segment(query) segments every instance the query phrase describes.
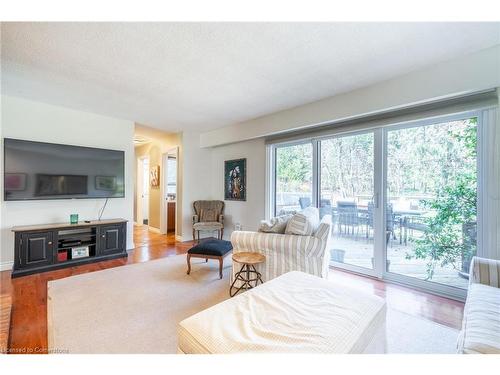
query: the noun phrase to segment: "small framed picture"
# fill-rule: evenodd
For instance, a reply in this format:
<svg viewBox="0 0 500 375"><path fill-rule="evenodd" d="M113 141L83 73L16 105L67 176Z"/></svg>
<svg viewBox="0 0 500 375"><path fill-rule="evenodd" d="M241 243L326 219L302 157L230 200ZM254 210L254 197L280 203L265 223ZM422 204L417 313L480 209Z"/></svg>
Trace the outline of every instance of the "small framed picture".
<svg viewBox="0 0 500 375"><path fill-rule="evenodd" d="M224 162L224 200L246 201L246 160L244 157L243 159L229 160Z"/></svg>
<svg viewBox="0 0 500 375"><path fill-rule="evenodd" d="M96 176L95 179L95 184L96 190L103 190L112 191L116 189L116 177L114 176Z"/></svg>
<svg viewBox="0 0 500 375"><path fill-rule="evenodd" d="M160 166L158 165L150 168L150 186L156 188L158 188L160 185Z"/></svg>

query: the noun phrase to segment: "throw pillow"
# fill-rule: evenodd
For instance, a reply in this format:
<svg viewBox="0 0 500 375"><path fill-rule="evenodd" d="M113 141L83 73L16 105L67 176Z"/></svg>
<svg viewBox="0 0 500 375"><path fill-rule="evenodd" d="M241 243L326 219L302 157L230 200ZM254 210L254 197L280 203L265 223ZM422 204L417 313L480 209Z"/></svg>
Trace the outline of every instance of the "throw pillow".
<svg viewBox="0 0 500 375"><path fill-rule="evenodd" d="M301 235L310 236L315 232L319 224L319 212L317 208L313 207L307 207L307 208L296 214L289 220L286 227L285 234Z"/></svg>
<svg viewBox="0 0 500 375"><path fill-rule="evenodd" d="M217 220L217 211L214 209L202 209L201 212L200 217L200 221L203 222L216 222Z"/></svg>
<svg viewBox="0 0 500 375"><path fill-rule="evenodd" d="M275 233L284 234L288 222L293 215L283 215L270 219L272 220L266 221L261 221L261 226L260 224L259 230L260 232L271 233Z"/></svg>

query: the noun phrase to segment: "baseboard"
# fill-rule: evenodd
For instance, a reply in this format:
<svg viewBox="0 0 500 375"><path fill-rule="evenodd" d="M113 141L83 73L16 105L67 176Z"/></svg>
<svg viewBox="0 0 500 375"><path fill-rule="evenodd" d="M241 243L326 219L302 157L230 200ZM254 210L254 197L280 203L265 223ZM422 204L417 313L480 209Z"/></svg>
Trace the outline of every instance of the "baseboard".
<svg viewBox="0 0 500 375"><path fill-rule="evenodd" d="M160 229L150 226L148 226L148 230L153 232L156 233L161 234L161 233Z"/></svg>
<svg viewBox="0 0 500 375"><path fill-rule="evenodd" d="M183 237L179 235L175 235L175 240L178 242L183 242Z"/></svg>
<svg viewBox="0 0 500 375"><path fill-rule="evenodd" d="M1 262L0 265L0 271L7 271L12 270L14 263L13 261L9 261L5 262Z"/></svg>

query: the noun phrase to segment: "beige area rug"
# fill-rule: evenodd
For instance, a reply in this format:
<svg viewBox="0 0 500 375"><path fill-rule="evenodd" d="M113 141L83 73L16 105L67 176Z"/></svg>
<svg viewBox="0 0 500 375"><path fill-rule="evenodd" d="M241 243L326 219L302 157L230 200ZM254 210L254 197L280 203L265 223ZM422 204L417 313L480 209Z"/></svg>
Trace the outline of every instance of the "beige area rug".
<svg viewBox="0 0 500 375"><path fill-rule="evenodd" d="M94 272L49 282L48 287L48 333L49 347L57 352L84 353L177 353L177 324L182 320L229 297L228 295L230 263L229 256L224 271L224 279L218 280L218 262L194 259L191 275L186 275L186 255L180 255L172 257ZM458 331L424 319L389 309L387 319L388 353L454 353Z"/></svg>
<svg viewBox="0 0 500 375"><path fill-rule="evenodd" d="M187 276L186 255L180 255L161 259L98 271L48 282L48 339L49 349L73 353L177 353L177 324L184 319L229 297L229 274L231 266L231 256L224 259L224 278L219 280L218 261L211 260L207 263L202 259L192 259L191 274Z"/></svg>

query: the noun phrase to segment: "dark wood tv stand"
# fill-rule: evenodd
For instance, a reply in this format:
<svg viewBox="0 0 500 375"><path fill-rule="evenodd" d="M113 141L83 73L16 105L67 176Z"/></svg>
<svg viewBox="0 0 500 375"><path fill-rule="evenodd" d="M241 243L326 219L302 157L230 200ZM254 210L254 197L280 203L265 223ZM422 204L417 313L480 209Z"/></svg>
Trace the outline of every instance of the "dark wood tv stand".
<svg viewBox="0 0 500 375"><path fill-rule="evenodd" d="M18 226L11 228L15 235L15 256L12 277L16 277L68 267L83 264L123 257L127 257L126 242L127 220L121 219L113 219L109 220L93 221L88 223L82 222L75 224L68 223L24 226ZM88 256L73 259L71 255L73 247L88 247L89 251Z"/></svg>

